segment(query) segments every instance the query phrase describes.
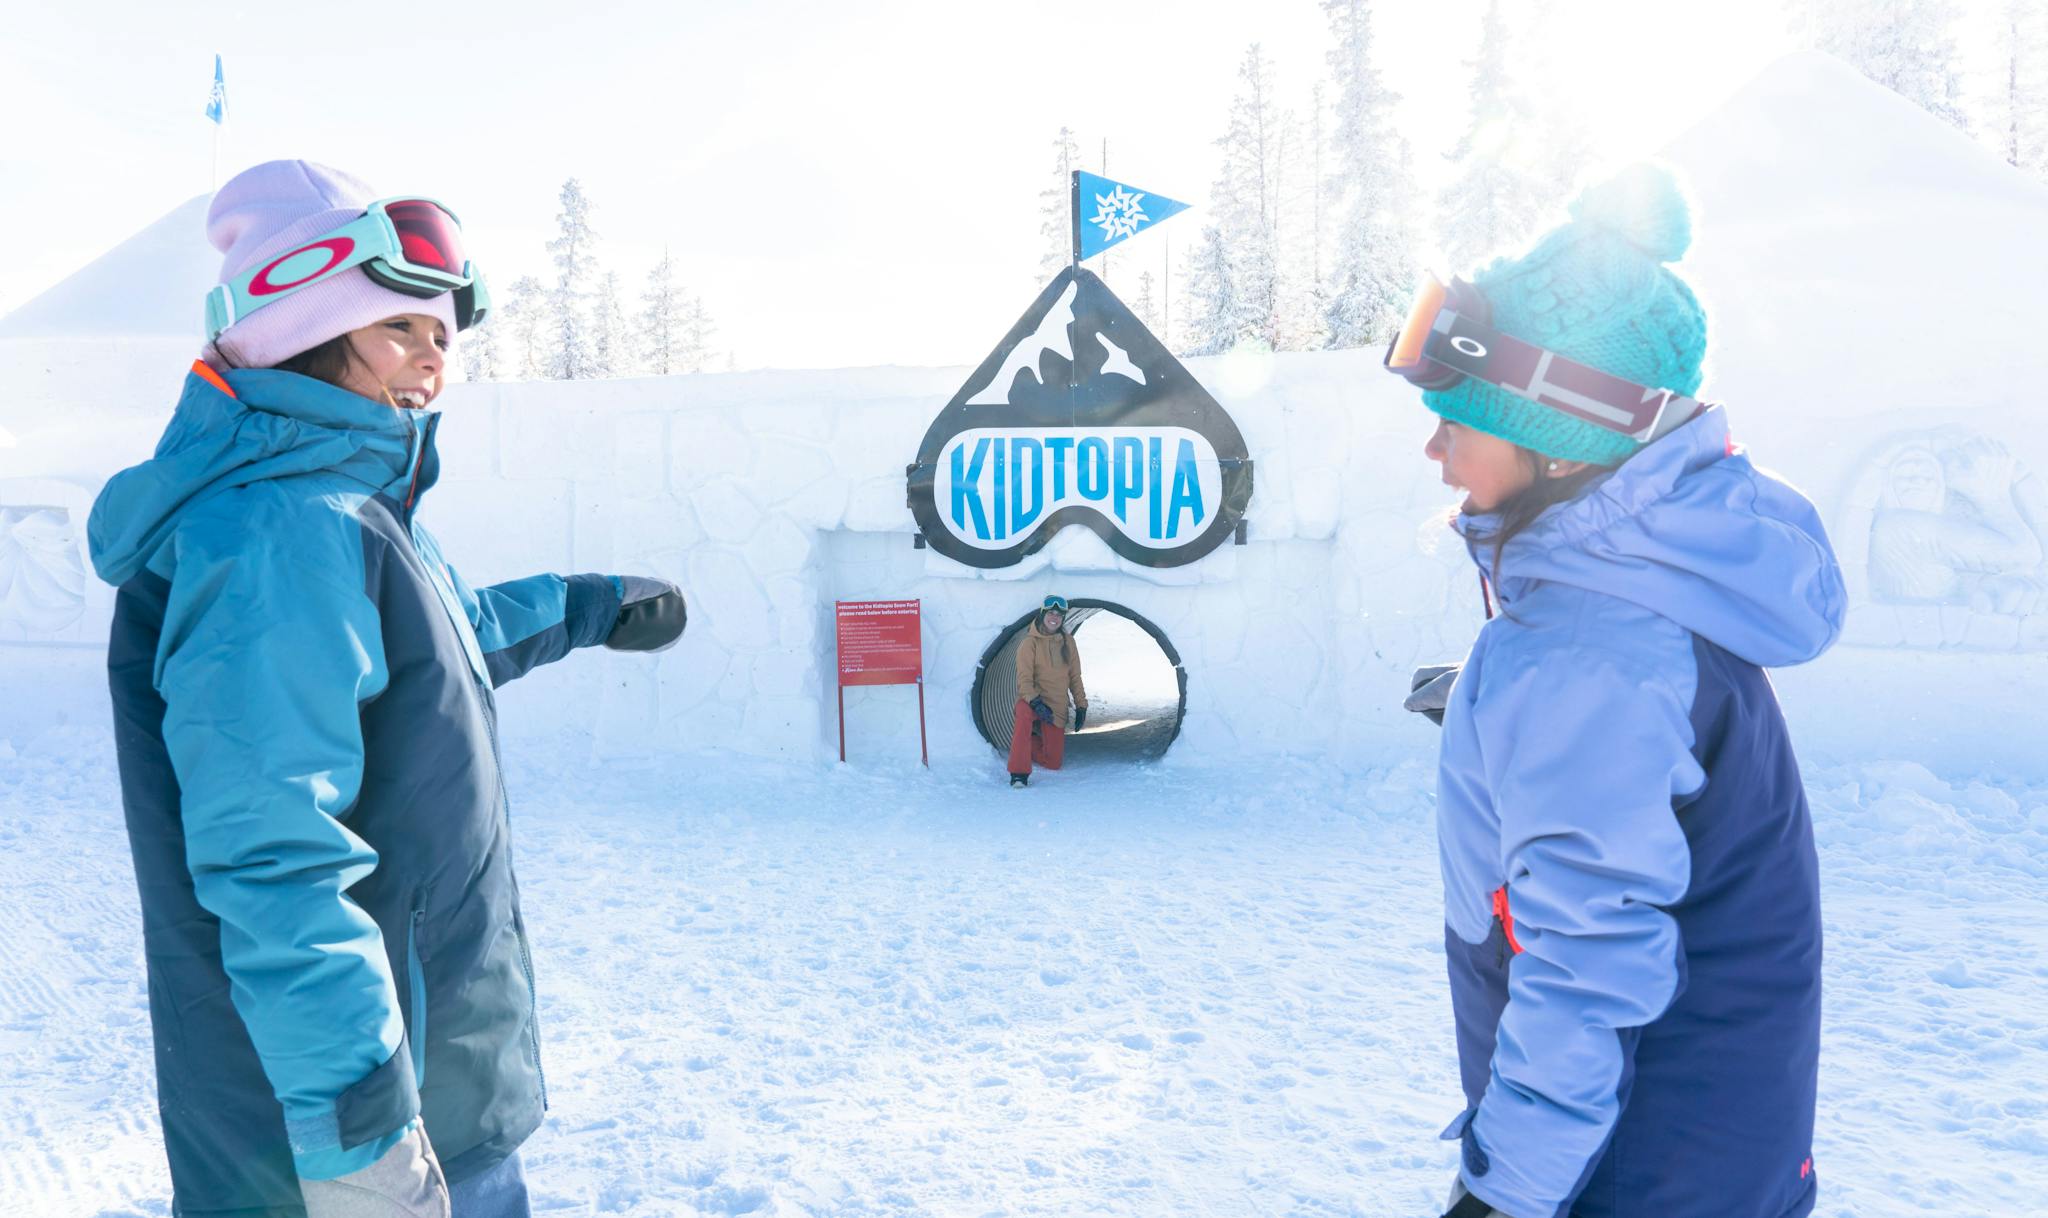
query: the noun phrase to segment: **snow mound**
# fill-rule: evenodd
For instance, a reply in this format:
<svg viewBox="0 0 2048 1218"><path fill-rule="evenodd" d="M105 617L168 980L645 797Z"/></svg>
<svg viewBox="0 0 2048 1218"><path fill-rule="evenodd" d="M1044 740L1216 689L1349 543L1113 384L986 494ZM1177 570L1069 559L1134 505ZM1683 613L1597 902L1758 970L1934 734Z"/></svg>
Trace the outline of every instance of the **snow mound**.
<svg viewBox="0 0 2048 1218"><path fill-rule="evenodd" d="M200 195L183 203L69 277L0 319L0 339L75 337L172 337L197 341L202 324L204 294L217 279L221 258L205 239L205 219L212 195Z"/></svg>
<svg viewBox="0 0 2048 1218"><path fill-rule="evenodd" d="M1829 55L1801 51L1777 61L1664 151L1684 172L1696 205L1697 243L1686 265L1709 310L1714 365L1708 381L1712 396L1839 420L1888 408L1932 406L2017 407L2035 394L2048 369L2048 348L2035 331L2048 310L2048 188L2008 166L1978 143Z"/></svg>

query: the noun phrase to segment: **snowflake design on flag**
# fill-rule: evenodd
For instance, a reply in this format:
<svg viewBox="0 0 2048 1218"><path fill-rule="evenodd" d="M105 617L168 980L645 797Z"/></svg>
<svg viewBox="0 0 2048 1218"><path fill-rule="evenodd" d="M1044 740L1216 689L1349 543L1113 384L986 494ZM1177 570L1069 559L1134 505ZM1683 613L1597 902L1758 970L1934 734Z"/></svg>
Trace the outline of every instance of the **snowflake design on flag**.
<svg viewBox="0 0 2048 1218"><path fill-rule="evenodd" d="M1099 211L1090 221L1102 228L1105 241L1134 235L1138 227L1148 220L1141 206L1144 194L1130 192L1120 185L1107 195L1095 195Z"/></svg>

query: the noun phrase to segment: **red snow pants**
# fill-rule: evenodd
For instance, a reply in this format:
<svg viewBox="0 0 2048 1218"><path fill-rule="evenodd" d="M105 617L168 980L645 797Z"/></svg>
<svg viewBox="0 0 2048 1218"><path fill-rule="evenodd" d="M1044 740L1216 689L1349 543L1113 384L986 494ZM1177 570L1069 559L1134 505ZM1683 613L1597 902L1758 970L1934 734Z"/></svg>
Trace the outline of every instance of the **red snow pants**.
<svg viewBox="0 0 2048 1218"><path fill-rule="evenodd" d="M1011 747L1008 760L1008 772L1012 774L1030 774L1034 763L1054 771L1062 767L1064 752L1064 730L1057 726L1040 722L1027 703L1020 699L1016 702Z"/></svg>

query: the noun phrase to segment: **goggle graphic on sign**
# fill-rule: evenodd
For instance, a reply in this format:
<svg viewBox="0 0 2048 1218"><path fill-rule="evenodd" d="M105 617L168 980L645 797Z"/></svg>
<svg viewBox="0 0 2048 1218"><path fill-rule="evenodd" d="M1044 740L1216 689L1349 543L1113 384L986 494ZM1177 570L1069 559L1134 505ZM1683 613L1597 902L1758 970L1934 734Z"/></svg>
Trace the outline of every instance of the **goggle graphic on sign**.
<svg viewBox="0 0 2048 1218"><path fill-rule="evenodd" d="M1039 549L1069 523L1089 526L1123 557L1149 566L1174 566L1197 560L1232 534L1252 495L1252 468L1242 436L1227 413L1091 272L1070 266L1049 285L997 349L978 367L930 426L908 475L909 503L928 544L943 554L979 568L1007 567Z"/></svg>

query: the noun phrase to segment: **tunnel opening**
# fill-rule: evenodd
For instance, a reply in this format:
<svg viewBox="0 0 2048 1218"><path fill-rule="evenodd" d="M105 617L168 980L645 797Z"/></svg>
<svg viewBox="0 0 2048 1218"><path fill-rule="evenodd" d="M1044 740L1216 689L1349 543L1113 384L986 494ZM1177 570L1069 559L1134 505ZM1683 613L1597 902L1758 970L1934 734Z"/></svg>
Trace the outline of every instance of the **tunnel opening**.
<svg viewBox="0 0 2048 1218"><path fill-rule="evenodd" d="M1067 737L1066 766L1127 763L1162 757L1179 735L1186 710L1187 677L1178 652L1163 631L1139 613L1115 602L1077 597L1070 601L1069 630L1082 658L1082 678L1091 706L1084 729ZM1035 608L1019 617L995 637L978 662L970 699L975 726L998 752L1008 751L1015 720L1017 648L1038 612Z"/></svg>

